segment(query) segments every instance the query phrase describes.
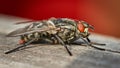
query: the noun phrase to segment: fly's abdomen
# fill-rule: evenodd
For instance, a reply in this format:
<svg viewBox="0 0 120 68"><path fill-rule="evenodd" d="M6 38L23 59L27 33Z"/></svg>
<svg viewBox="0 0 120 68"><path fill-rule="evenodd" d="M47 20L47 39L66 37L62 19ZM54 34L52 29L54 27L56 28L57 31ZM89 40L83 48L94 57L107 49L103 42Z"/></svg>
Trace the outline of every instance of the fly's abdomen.
<svg viewBox="0 0 120 68"><path fill-rule="evenodd" d="M40 37L40 34L36 32L36 33L29 34L25 35L22 35L21 38L22 39L26 42L27 42L32 39L36 38L37 41Z"/></svg>
<svg viewBox="0 0 120 68"><path fill-rule="evenodd" d="M30 40L35 38L36 40L33 42L41 42L54 43L59 43L55 41L57 40L50 34L46 32L42 32L40 33L36 32L34 33L22 36L21 35L21 39L24 39L26 43L27 42Z"/></svg>

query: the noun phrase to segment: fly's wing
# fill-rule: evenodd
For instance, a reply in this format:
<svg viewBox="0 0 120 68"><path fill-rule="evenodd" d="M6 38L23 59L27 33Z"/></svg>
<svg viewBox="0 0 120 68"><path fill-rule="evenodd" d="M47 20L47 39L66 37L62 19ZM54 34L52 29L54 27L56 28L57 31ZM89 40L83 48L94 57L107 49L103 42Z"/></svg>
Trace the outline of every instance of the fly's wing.
<svg viewBox="0 0 120 68"><path fill-rule="evenodd" d="M12 37L17 35L23 33L27 32L30 27L31 29L31 26L34 27L32 26L34 22L40 22L38 21L25 21L23 22L18 22L14 24L23 24L28 23L32 23L32 24L25 26L27 27L21 28L20 28L11 32L7 35L5 36L9 37Z"/></svg>
<svg viewBox="0 0 120 68"><path fill-rule="evenodd" d="M35 33L36 32L40 32L38 33L43 32L45 32L46 31L51 34L54 34L58 31L56 30L60 30L60 27L56 27L52 21L48 20L49 21L41 22L41 24L39 20L39 23L33 23L23 28L18 29L8 34L7 36L12 37L19 36L27 34Z"/></svg>
<svg viewBox="0 0 120 68"><path fill-rule="evenodd" d="M20 34L26 32L30 25L27 26L23 28L20 28L11 32L7 35L5 36L9 37L12 37L17 34Z"/></svg>

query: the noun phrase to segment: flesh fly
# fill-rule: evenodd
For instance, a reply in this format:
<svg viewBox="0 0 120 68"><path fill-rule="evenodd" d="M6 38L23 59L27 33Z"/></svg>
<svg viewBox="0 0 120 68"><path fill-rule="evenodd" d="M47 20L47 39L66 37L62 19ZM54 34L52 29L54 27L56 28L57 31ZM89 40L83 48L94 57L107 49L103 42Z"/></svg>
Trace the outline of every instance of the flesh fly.
<svg viewBox="0 0 120 68"><path fill-rule="evenodd" d="M4 53L6 54L17 51L18 50L21 48L25 47L34 42L39 42L44 40L44 41L55 44L60 44L64 46L70 56L72 56L72 53L68 47L68 45L69 45L75 41L79 39L82 39L86 44L87 45L96 49L104 51L108 51L113 52L120 53L120 52L107 49L101 48L94 46L95 45L106 45L104 44L90 42L92 41L88 38L90 34L89 31L89 29L94 30L94 27L86 22L81 20L77 20L66 18L49 18L51 19L36 21L28 21L16 23L17 24L31 23L23 28L18 29L12 32L7 35L9 37L15 37L20 36L21 40L20 38L19 44L22 45L14 49L10 50Z"/></svg>

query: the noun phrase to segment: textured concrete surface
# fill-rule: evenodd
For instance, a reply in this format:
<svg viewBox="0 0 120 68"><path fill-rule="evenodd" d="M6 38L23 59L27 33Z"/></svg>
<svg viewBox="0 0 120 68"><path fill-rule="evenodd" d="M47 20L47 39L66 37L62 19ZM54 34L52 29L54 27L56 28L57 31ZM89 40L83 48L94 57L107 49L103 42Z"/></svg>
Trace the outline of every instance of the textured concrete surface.
<svg viewBox="0 0 120 68"><path fill-rule="evenodd" d="M69 56L64 47L60 45L42 44L32 44L30 45L26 48L22 50L12 53L6 55L6 54L3 53L5 52L18 46L19 45L15 45L18 43L19 37L5 37L6 34L12 30L17 29L15 28L23 27L23 25L19 25L15 26L12 24L18 21L22 21L26 19L24 19L11 16L1 15L0 16L0 68L120 68L120 54L116 53L115 53L104 51L97 50L89 47L77 45L73 45L71 46L71 50L73 54L73 56ZM93 33L90 37L91 40L95 42L104 43L108 44L105 46L98 46L100 47L115 50L120 51L120 39L119 39L112 37L101 35L95 34ZM82 40L79 40L76 42L80 42Z"/></svg>

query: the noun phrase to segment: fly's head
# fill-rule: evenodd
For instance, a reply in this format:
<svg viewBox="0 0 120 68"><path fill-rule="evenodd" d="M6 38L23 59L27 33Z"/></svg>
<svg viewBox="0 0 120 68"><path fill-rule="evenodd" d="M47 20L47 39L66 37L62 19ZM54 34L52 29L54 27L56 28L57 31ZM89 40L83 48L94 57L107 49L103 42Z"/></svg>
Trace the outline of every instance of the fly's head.
<svg viewBox="0 0 120 68"><path fill-rule="evenodd" d="M77 27L79 31L79 34L83 37L88 37L90 33L89 34L89 29L94 30L94 27L86 22L84 21L78 21L77 23Z"/></svg>

